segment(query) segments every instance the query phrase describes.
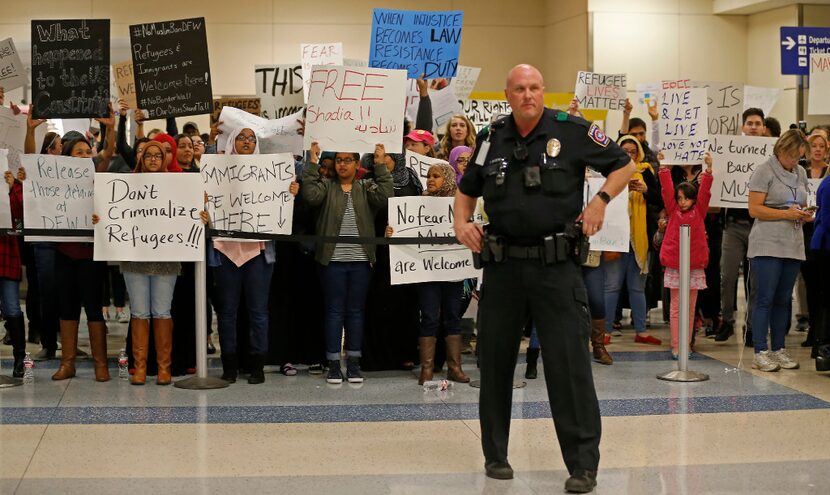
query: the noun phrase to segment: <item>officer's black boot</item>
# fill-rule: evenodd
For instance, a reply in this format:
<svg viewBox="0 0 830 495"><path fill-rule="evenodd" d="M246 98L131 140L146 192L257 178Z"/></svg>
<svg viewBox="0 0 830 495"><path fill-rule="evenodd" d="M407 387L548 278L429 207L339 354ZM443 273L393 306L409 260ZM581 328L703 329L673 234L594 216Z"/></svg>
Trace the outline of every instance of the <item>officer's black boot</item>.
<svg viewBox="0 0 830 495"><path fill-rule="evenodd" d="M596 472L582 469L575 469L565 484L565 490L569 493L590 493L596 486Z"/></svg>
<svg viewBox="0 0 830 495"><path fill-rule="evenodd" d="M525 375L525 379L536 379L538 375L537 364L538 359L540 352L540 348L527 348L527 363Z"/></svg>
<svg viewBox="0 0 830 495"><path fill-rule="evenodd" d="M222 351L221 358L223 369L222 379L231 383L235 383L238 375L238 368L239 364L236 354L229 354Z"/></svg>
<svg viewBox="0 0 830 495"><path fill-rule="evenodd" d="M723 342L729 339L729 338L734 332L733 326L735 322L728 322L724 321L721 326L719 331L716 335L714 340L717 342Z"/></svg>

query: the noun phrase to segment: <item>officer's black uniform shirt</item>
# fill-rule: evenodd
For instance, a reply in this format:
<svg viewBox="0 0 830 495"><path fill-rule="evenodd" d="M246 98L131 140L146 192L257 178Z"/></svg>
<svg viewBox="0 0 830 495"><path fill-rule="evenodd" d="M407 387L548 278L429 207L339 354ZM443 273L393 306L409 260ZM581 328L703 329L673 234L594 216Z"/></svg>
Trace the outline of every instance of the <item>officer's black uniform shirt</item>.
<svg viewBox="0 0 830 495"><path fill-rule="evenodd" d="M489 233L506 236L515 242L537 242L544 236L554 232L561 232L566 224L574 221L582 211L586 165L606 176L615 170L625 167L632 160L619 146L602 133L596 125L559 111L546 108L537 126L524 139L519 134L512 115L503 118L491 125L489 150L483 160L477 159L486 137L479 135L475 152L459 185L460 192L473 197L483 196L489 221ZM540 166L542 186L529 189L525 187L522 169L529 166ZM557 157L547 154L548 142L554 139L559 140L560 148ZM507 166L505 171L502 159L506 160Z"/></svg>

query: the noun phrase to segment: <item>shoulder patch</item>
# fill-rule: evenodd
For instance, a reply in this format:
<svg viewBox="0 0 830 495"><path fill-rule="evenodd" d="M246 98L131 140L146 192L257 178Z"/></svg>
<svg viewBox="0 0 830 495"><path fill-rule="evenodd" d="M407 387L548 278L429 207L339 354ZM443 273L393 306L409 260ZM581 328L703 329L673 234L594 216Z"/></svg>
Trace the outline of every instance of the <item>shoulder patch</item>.
<svg viewBox="0 0 830 495"><path fill-rule="evenodd" d="M596 123L593 123L590 127L588 131L588 137L597 144L603 147L607 147L610 141L610 140L602 131Z"/></svg>

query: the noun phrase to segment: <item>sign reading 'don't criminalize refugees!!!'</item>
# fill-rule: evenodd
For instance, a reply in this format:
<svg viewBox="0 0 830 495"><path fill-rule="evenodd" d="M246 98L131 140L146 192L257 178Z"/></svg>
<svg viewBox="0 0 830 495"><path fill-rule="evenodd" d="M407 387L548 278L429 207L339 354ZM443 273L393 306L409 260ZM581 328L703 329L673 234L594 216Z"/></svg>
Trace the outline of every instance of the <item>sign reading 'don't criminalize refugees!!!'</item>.
<svg viewBox="0 0 830 495"><path fill-rule="evenodd" d="M454 197L439 197L418 196L410 197L388 198L388 212L389 224L393 230L393 237L412 237L423 238L424 244L404 245L390 245L390 269L392 285L438 281L458 281L477 277L481 272L473 267L472 252L465 246L458 244L430 244L428 240L436 238L454 238L453 222L454 216L453 205Z"/></svg>
<svg viewBox="0 0 830 495"><path fill-rule="evenodd" d="M139 108L147 110L151 119L212 113L213 101L205 22L204 18L188 19L132 25L129 29L137 99Z"/></svg>
<svg viewBox="0 0 830 495"><path fill-rule="evenodd" d="M27 80L24 67L20 59L12 38L8 38L0 42L0 86L9 91L25 85Z"/></svg>
<svg viewBox="0 0 830 495"><path fill-rule="evenodd" d="M423 75L425 79L450 78L455 76L457 72L463 20L463 11L415 11L380 9L373 9L369 66L390 69L406 69L408 78L417 79Z"/></svg>
<svg viewBox="0 0 830 495"><path fill-rule="evenodd" d="M99 219L94 228L94 261L204 261L205 226L200 217L204 199L199 176L195 174L155 173L122 174L118 173L96 173L95 178L94 210Z"/></svg>
<svg viewBox="0 0 830 495"><path fill-rule="evenodd" d="M35 106L34 118L58 118L103 117L108 115L108 106L110 95L110 20L91 20L74 19L70 20L31 20L31 53L32 101Z"/></svg>

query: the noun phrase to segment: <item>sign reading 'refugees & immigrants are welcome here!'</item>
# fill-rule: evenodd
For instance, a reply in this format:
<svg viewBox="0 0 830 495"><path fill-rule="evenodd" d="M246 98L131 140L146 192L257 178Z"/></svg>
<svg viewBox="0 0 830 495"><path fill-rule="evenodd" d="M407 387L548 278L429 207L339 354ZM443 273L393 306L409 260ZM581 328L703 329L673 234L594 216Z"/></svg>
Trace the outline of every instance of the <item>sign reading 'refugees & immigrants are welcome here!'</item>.
<svg viewBox="0 0 830 495"><path fill-rule="evenodd" d="M131 51L136 85L136 92L139 108L146 109L152 119L165 117L210 114L213 108L213 100L204 17L135 25L130 26Z"/></svg>
<svg viewBox="0 0 830 495"><path fill-rule="evenodd" d="M110 96L110 20L32 20L31 25L32 50L31 55L33 104L35 104L34 118L78 118L107 116Z"/></svg>

